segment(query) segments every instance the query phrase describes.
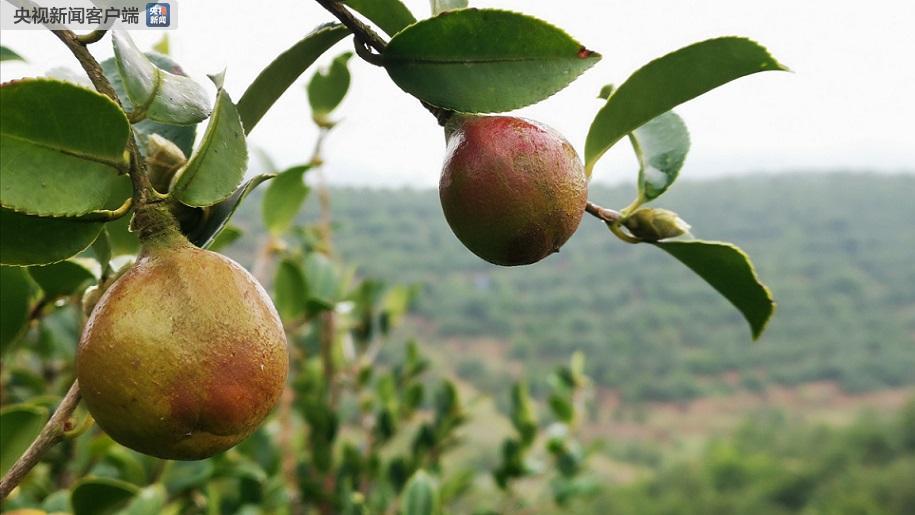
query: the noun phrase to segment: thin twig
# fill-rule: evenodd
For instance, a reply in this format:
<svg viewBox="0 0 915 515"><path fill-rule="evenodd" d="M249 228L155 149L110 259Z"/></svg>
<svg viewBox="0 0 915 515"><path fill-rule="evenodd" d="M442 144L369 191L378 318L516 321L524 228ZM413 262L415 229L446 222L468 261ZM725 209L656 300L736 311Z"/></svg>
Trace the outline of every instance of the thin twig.
<svg viewBox="0 0 915 515"><path fill-rule="evenodd" d="M79 42L85 45L92 44L101 40L108 31L100 29L92 31L86 34L80 35L77 36Z"/></svg>
<svg viewBox="0 0 915 515"><path fill-rule="evenodd" d="M112 85L105 75L100 64L89 51L86 46L75 33L69 30L53 30L52 32L67 46L82 66L96 90L112 99L116 103L121 106L118 96ZM129 174L133 183L134 195L134 207L138 208L150 202L159 200L163 197L155 191L148 177L145 160L141 156L133 131L131 130L128 138L127 149L130 155L130 161Z"/></svg>
<svg viewBox="0 0 915 515"><path fill-rule="evenodd" d="M613 224L621 221L622 217L620 213L614 210L602 207L592 202L588 201L586 205L585 211L595 217L609 224Z"/></svg>
<svg viewBox="0 0 915 515"><path fill-rule="evenodd" d="M383 65L383 52L387 45L383 38L372 29L357 18L344 6L336 0L315 0L319 4L332 14L344 25L352 31L356 39L355 43L358 56L373 65ZM422 105L435 117L440 126L444 126L453 114L453 111L435 106L421 100ZM368 48L358 48L363 44L375 50L379 54L371 54Z"/></svg>
<svg viewBox="0 0 915 515"><path fill-rule="evenodd" d="M360 39L364 41L379 53L383 52L386 46L386 42L372 29L358 19L345 7L335 0L316 0L319 4L332 14L344 25L348 28Z"/></svg>
<svg viewBox="0 0 915 515"><path fill-rule="evenodd" d="M0 482L0 500L5 499L15 487L19 485L24 478L37 464L45 453L63 437L69 420L80 400L80 391L78 381L74 381L67 393L51 417L38 435L25 452L12 466Z"/></svg>

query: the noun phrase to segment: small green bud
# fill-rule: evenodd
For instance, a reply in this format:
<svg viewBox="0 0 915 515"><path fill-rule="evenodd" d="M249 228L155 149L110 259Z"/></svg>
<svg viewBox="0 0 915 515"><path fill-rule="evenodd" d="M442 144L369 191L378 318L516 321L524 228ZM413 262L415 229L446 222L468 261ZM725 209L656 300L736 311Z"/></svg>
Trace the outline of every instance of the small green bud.
<svg viewBox="0 0 915 515"><path fill-rule="evenodd" d="M674 212L665 209L653 208L643 208L636 211L625 219L623 223L632 235L645 241L652 242L675 237L688 233L691 227Z"/></svg>

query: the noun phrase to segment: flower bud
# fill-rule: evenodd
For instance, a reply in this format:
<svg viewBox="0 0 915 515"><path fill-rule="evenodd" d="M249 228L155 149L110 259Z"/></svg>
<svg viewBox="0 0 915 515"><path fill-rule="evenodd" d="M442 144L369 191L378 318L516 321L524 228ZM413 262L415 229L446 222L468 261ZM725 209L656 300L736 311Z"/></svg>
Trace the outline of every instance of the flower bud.
<svg viewBox="0 0 915 515"><path fill-rule="evenodd" d="M675 237L688 233L691 227L674 212L665 209L653 208L643 208L636 211L625 219L623 223L633 236L646 241L652 242Z"/></svg>

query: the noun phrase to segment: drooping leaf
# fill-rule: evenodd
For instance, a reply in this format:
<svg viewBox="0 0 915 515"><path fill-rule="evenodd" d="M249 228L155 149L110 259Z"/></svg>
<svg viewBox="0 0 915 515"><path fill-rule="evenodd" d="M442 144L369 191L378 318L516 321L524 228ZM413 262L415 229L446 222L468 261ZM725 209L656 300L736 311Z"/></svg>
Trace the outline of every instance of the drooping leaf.
<svg viewBox="0 0 915 515"><path fill-rule="evenodd" d="M352 56L352 52L345 52L334 59L329 67L325 70L318 70L311 79L307 87L308 98L311 106L314 120L320 125L326 125L330 123L328 116L340 103L345 96L350 84L350 74L346 64Z"/></svg>
<svg viewBox="0 0 915 515"><path fill-rule="evenodd" d="M84 88L60 81L44 79L27 79L4 84L0 89L0 110L3 114L0 120L0 205L5 208L36 215L59 216L78 216L104 207L120 169L127 165L124 155L128 134L128 122L120 108L109 98Z"/></svg>
<svg viewBox="0 0 915 515"><path fill-rule="evenodd" d="M465 9L421 21L405 29L392 38L384 53L384 65L394 82L405 91L433 105L461 112L500 112L519 108L542 100L562 89L599 60L600 55L587 49L560 29L536 18L513 12L488 9Z"/></svg>
<svg viewBox="0 0 915 515"><path fill-rule="evenodd" d="M262 206L262 214L264 223L269 231L275 235L279 235L286 231L294 220L308 194L310 189L303 181L303 176L311 168L310 164L291 168L277 175L264 194Z"/></svg>
<svg viewBox="0 0 915 515"><path fill-rule="evenodd" d="M65 260L60 262L48 265L28 268L29 274L42 289L46 298L52 299L77 293L83 286L95 280L95 276L92 271L77 261Z"/></svg>
<svg viewBox="0 0 915 515"><path fill-rule="evenodd" d="M26 404L5 406L0 412L0 452L0 477L4 476L9 469L26 450L34 439L39 433L47 420L48 408Z"/></svg>
<svg viewBox="0 0 915 515"><path fill-rule="evenodd" d="M71 503L74 515L103 515L119 513L139 492L139 487L128 482L112 478L90 477L80 481L74 486L71 496Z"/></svg>
<svg viewBox="0 0 915 515"><path fill-rule="evenodd" d="M133 128L137 136L139 149L145 155L147 144L146 139L152 134L157 134L169 140L179 147L185 155L191 155L196 135L196 124L186 125L180 125L161 123L147 118L133 124ZM115 58L110 58L101 63L104 74L112 84L125 110L133 111L133 104L125 89ZM184 76L184 71L176 62L167 56L151 52L144 55L157 67L172 74Z"/></svg>
<svg viewBox="0 0 915 515"><path fill-rule="evenodd" d="M222 249L230 245L242 237L243 231L237 227L232 225L228 225L222 229L214 239L211 244L209 244L208 249L215 252L219 252Z"/></svg>
<svg viewBox="0 0 915 515"><path fill-rule="evenodd" d="M430 4L432 15L436 16L444 12L457 9L468 8L468 0L430 0Z"/></svg>
<svg viewBox="0 0 915 515"><path fill-rule="evenodd" d="M5 61L12 61L16 60L21 61L26 61L23 57L14 51L9 48L5 46L0 45L0 62Z"/></svg>
<svg viewBox="0 0 915 515"><path fill-rule="evenodd" d="M28 326L29 315L32 302L33 288L25 268L18 267L0 266L0 356L4 355L9 346L18 339Z"/></svg>
<svg viewBox="0 0 915 515"><path fill-rule="evenodd" d="M635 72L610 96L606 104L597 114L589 130L585 147L585 164L589 175L597 160L611 147L622 138L656 117L687 101L735 79L754 73L771 70L787 70L784 66L774 59L765 48L748 39L737 37L723 37L693 44L652 61Z"/></svg>
<svg viewBox="0 0 915 515"><path fill-rule="evenodd" d="M243 178L247 165L248 156L243 127L236 108L225 90L221 90L217 96L216 106L199 147L182 169L178 171L170 191L173 196L186 205L198 207L208 206L224 200L234 192Z"/></svg>
<svg viewBox="0 0 915 515"><path fill-rule="evenodd" d="M646 200L651 200L663 194L676 179L683 165L690 146L689 133L683 120L671 110L656 117L634 131L629 136L640 165L638 180L639 195Z"/></svg>
<svg viewBox="0 0 915 515"><path fill-rule="evenodd" d="M326 24L319 27L276 58L258 75L239 100L237 108L247 135L267 111L300 75L322 54L350 32L341 24Z"/></svg>
<svg viewBox="0 0 915 515"><path fill-rule="evenodd" d="M134 110L142 111L151 120L169 124L187 125L197 123L207 118L210 114L210 105L206 92L202 86L189 77L173 74L154 65L146 55L138 49L128 34L124 31L114 30L112 34L112 40L119 71Z"/></svg>
<svg viewBox="0 0 915 515"><path fill-rule="evenodd" d="M303 269L299 263L291 259L283 259L278 265L274 280L274 298L277 310L283 320L288 322L296 320L306 313L308 297L308 287Z"/></svg>
<svg viewBox="0 0 915 515"><path fill-rule="evenodd" d="M374 23L390 36L392 36L404 28L416 22L415 18L406 6L399 0L343 0L343 3L354 9Z"/></svg>
<svg viewBox="0 0 915 515"><path fill-rule="evenodd" d="M190 241L201 248L208 248L219 234L223 230L241 202L249 194L260 184L267 180L274 178L276 174L262 174L252 178L239 187L229 198L208 208L206 217L197 229L187 235Z"/></svg>
<svg viewBox="0 0 915 515"><path fill-rule="evenodd" d="M438 515L441 511L441 505L438 481L424 470L417 470L404 487L402 511L404 515Z"/></svg>
<svg viewBox="0 0 915 515"><path fill-rule="evenodd" d="M710 241L691 240L681 241L658 242L654 244L673 256L701 277L735 306L749 323L753 339L758 339L775 310L775 303L769 290L759 279L749 257L738 247L730 243Z"/></svg>
<svg viewBox="0 0 915 515"><path fill-rule="evenodd" d="M0 264L24 266L33 265L43 265L58 262L75 255L89 247L101 231L103 223L95 222L31 216L0 209Z"/></svg>

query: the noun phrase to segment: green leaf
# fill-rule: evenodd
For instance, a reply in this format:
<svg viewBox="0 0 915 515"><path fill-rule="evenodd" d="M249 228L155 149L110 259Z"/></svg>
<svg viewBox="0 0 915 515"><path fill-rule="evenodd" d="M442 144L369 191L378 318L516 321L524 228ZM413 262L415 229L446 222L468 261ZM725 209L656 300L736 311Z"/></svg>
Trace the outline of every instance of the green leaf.
<svg viewBox="0 0 915 515"><path fill-rule="evenodd" d="M278 264L274 280L274 299L278 313L284 321L291 322L301 317L306 312L308 297L308 285L305 278L305 274L299 263L290 259L284 259Z"/></svg>
<svg viewBox="0 0 915 515"><path fill-rule="evenodd" d="M222 249L230 245L243 236L243 231L239 228L228 224L213 240L211 244L209 244L208 249L215 252L218 252Z"/></svg>
<svg viewBox="0 0 915 515"><path fill-rule="evenodd" d="M689 134L685 124L680 117L670 110L656 117L634 131L629 136L640 165L638 181L639 195L645 200L652 200L664 193L676 179L683 165L690 146Z"/></svg>
<svg viewBox="0 0 915 515"><path fill-rule="evenodd" d="M0 209L0 263L7 265L16 265L20 266L49 264L64 260L79 253L89 247L99 234L103 227L103 223L31 216Z"/></svg>
<svg viewBox="0 0 915 515"><path fill-rule="evenodd" d="M182 169L178 171L170 190L172 195L186 205L200 207L208 206L226 199L236 190L244 175L247 165L248 156L243 127L236 108L225 90L221 90L217 96L216 106L199 147Z"/></svg>
<svg viewBox="0 0 915 515"><path fill-rule="evenodd" d="M21 61L25 61L25 59L17 53L7 47L0 45L0 62L7 61L12 61L16 60Z"/></svg>
<svg viewBox="0 0 915 515"><path fill-rule="evenodd" d="M0 453L0 476L4 475L15 462L26 450L45 424L48 416L48 408L25 404L5 406L0 412Z"/></svg>
<svg viewBox="0 0 915 515"><path fill-rule="evenodd" d="M151 62L147 56L137 48L127 32L116 30L112 32L112 40L119 71L126 91L134 107L151 120L171 124L186 125L198 123L210 116L210 104L205 89L194 80L182 75L177 75L161 69Z"/></svg>
<svg viewBox="0 0 915 515"><path fill-rule="evenodd" d="M208 208L206 217L199 227L188 234L189 241L202 248L207 248L211 246L215 239L226 226L242 201L260 184L267 180L274 178L275 174L261 174L250 179L240 187L227 199Z"/></svg>
<svg viewBox="0 0 915 515"><path fill-rule="evenodd" d="M166 502L166 492L164 487L160 484L154 484L140 490L126 508L119 512L119 515L160 515Z"/></svg>
<svg viewBox="0 0 915 515"><path fill-rule="evenodd" d="M305 279L308 289L308 300L309 312L313 314L322 310L332 309L341 296L341 274L334 262L321 253L312 252L305 259L304 265Z"/></svg>
<svg viewBox="0 0 915 515"><path fill-rule="evenodd" d="M600 59L600 55L587 49L560 29L536 18L508 11L485 9L465 9L421 21L405 29L392 38L384 52L384 65L394 82L405 91L433 105L461 112L501 112L523 107L545 99L563 88Z"/></svg>
<svg viewBox="0 0 915 515"><path fill-rule="evenodd" d="M118 176L118 169L127 165L124 154L128 135L128 122L120 108L109 98L73 84L47 79L28 79L4 84L0 89L0 181L0 205L5 208L36 215L75 216L103 208Z"/></svg>
<svg viewBox="0 0 915 515"><path fill-rule="evenodd" d="M104 225L108 235L109 242L113 256L130 255L136 255L139 251L139 240L137 235L129 230L131 216L125 216Z"/></svg>
<svg viewBox="0 0 915 515"><path fill-rule="evenodd" d="M44 266L29 267L29 274L42 289L46 298L52 299L73 294L79 292L87 283L94 282L96 278L93 272L78 262L70 260L66 260L57 263Z"/></svg>
<svg viewBox="0 0 915 515"><path fill-rule="evenodd" d="M611 96L615 89L615 86L612 84L608 84L603 86L600 91L597 98L606 100Z"/></svg>
<svg viewBox="0 0 915 515"><path fill-rule="evenodd" d="M291 168L279 174L266 190L262 203L262 213L265 225L271 233L278 236L287 230L294 220L310 190L303 180L304 174L311 168L310 164Z"/></svg>
<svg viewBox="0 0 915 515"><path fill-rule="evenodd" d="M196 133L197 124L187 125L180 125L161 123L147 118L133 124L133 128L137 136L139 150L145 155L148 144L146 140L152 134L157 134L171 141L180 148L185 155L192 154ZM125 89L115 58L109 58L101 63L104 74L112 84L125 110L129 111L133 110L133 104ZM181 67L173 60L167 56L150 52L145 54L148 59L159 68L175 75L186 75Z"/></svg>
<svg viewBox="0 0 915 515"><path fill-rule="evenodd" d="M722 242L692 240L690 241L679 241L659 242L654 244L670 254L696 273L727 299L739 310L750 325L753 339L758 339L775 310L775 303L769 290L759 279L749 257L735 245Z"/></svg>
<svg viewBox="0 0 915 515"><path fill-rule="evenodd" d="M138 494L139 488L131 483L111 478L100 478L87 478L78 482L72 490L71 501L74 515L104 515L118 513Z"/></svg>
<svg viewBox="0 0 915 515"><path fill-rule="evenodd" d="M156 44L153 45L152 50L160 54L165 55L170 55L170 41L167 33L165 33Z"/></svg>
<svg viewBox="0 0 915 515"><path fill-rule="evenodd" d="M16 267L0 266L0 355L4 354L11 344L16 341L27 328L28 324L32 298L33 288L25 268Z"/></svg>
<svg viewBox="0 0 915 515"><path fill-rule="evenodd" d="M329 124L328 115L338 106L345 96L350 84L350 73L347 67L347 62L353 56L352 52L345 52L334 59L327 70L318 70L312 78L307 87L308 98L311 106L314 120L321 126Z"/></svg>
<svg viewBox="0 0 915 515"><path fill-rule="evenodd" d="M521 437L521 440L525 446L531 445L536 435L537 429L537 422L534 407L530 399L529 392L526 383L522 382L517 382L513 384L511 392L511 410L510 417L513 425Z"/></svg>
<svg viewBox="0 0 915 515"><path fill-rule="evenodd" d="M326 24L319 27L276 58L258 75L239 100L238 109L246 134L250 132L267 111L300 75L323 53L349 33L348 29L339 24Z"/></svg>
<svg viewBox="0 0 915 515"><path fill-rule="evenodd" d="M440 513L441 507L438 481L432 476L424 470L419 470L412 475L404 489L402 511L404 515L436 515Z"/></svg>
<svg viewBox="0 0 915 515"><path fill-rule="evenodd" d="M586 169L589 175L597 160L611 147L622 138L656 117L687 101L735 79L754 73L771 70L787 70L784 66L777 62L764 47L748 39L737 37L723 37L693 44L652 61L635 72L613 93L593 121L586 139L585 154Z"/></svg>
<svg viewBox="0 0 915 515"><path fill-rule="evenodd" d="M430 0L430 5L433 17L445 12L451 10L466 8L468 7L468 0Z"/></svg>
<svg viewBox="0 0 915 515"><path fill-rule="evenodd" d="M404 28L416 22L416 20L407 7L399 0L343 0L342 2L360 13L374 23L390 36L392 36L400 31Z"/></svg>

